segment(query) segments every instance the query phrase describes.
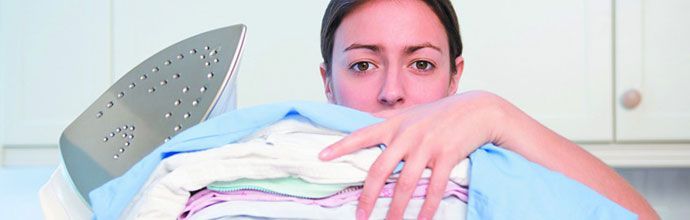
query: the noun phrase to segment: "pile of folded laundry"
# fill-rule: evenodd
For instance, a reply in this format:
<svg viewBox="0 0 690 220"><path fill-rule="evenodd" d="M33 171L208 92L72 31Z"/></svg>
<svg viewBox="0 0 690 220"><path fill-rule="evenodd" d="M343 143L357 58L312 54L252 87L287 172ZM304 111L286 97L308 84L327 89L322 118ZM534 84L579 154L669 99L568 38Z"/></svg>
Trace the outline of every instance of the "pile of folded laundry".
<svg viewBox="0 0 690 220"><path fill-rule="evenodd" d="M259 129L248 132L244 129L237 129L235 141L217 146L201 143L207 146L192 150L177 147L167 151L127 205L120 217L127 219L174 219L272 218L289 219L355 219L357 202L370 166L382 151L381 147L367 148L331 161L320 161L317 154L324 148L346 136L342 129L332 129L315 123L303 116L295 115L285 117ZM464 219L468 199L467 179L468 161L464 160L452 172L446 190L435 217L442 219ZM370 216L371 219L384 219L392 198L397 177L402 165L398 167L381 191L375 207ZM405 219L415 219L422 206L431 172L426 170L416 187L404 215ZM184 138L191 141L196 138ZM197 136L196 140L205 139Z"/></svg>
<svg viewBox="0 0 690 220"><path fill-rule="evenodd" d="M267 218L328 219L353 219L356 212L357 201L369 167L380 153L382 149L376 148L367 149L332 161L324 162L319 160L317 156L322 149L342 138L344 134L316 127L303 118L291 118L280 121L237 142L208 150L177 154L163 160L154 173L158 174L145 185L145 190L136 209L137 217L166 218L176 214L179 219L212 219L241 216ZM457 219L464 216L467 193L465 176L455 177L466 186L450 181L447 188L445 198L440 205L439 217ZM395 175L383 188L371 218L384 219L392 196L395 183ZM415 190L405 217L415 219L422 205L429 179L422 179Z"/></svg>

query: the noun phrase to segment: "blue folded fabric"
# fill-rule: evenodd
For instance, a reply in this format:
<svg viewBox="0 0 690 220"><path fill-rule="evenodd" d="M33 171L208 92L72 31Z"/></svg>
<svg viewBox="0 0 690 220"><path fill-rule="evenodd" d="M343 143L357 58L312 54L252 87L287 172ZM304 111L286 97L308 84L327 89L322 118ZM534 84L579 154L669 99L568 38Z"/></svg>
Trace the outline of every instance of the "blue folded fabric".
<svg viewBox="0 0 690 220"><path fill-rule="evenodd" d="M518 155L491 145L485 145L471 155L470 188L468 210L468 219L569 219L619 219L636 218L633 214L581 184L526 160ZM383 120L366 113L336 105L312 102L283 102L232 111L208 120L181 133L146 156L123 175L110 181L88 193L95 219L117 219L145 182L158 164L164 158L178 153L193 152L217 147L234 142L258 130L289 116L302 116L319 126L348 133Z"/></svg>
<svg viewBox="0 0 690 220"><path fill-rule="evenodd" d="M588 187L565 176L560 173L552 171L529 161L516 153L488 144L478 149L470 155L470 177L467 219L557 219L561 220L576 219L637 219L636 215L604 197Z"/></svg>

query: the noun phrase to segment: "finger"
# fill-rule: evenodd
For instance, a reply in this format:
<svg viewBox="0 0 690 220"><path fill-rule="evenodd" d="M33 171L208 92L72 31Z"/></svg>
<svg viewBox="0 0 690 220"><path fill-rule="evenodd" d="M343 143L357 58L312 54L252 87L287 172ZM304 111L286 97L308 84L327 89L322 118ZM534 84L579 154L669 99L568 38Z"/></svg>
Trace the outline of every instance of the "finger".
<svg viewBox="0 0 690 220"><path fill-rule="evenodd" d="M386 219L402 219L407 206L417 185L419 179L426 166L428 160L428 156L420 155L415 155L411 158L408 158L401 174L395 186L394 194Z"/></svg>
<svg viewBox="0 0 690 220"><path fill-rule="evenodd" d="M340 156L352 153L364 148L367 148L378 145L390 139L385 139L386 135L384 135L386 125L382 122L357 130L349 135L326 148L319 153L319 158L322 160L331 160Z"/></svg>
<svg viewBox="0 0 690 220"><path fill-rule="evenodd" d="M391 145L391 147L387 148L376 160L371 166L366 178L362 192L359 198L357 212L357 219L367 219L375 205L376 201L380 194L382 188L392 172L397 165L402 159L407 149L400 147Z"/></svg>
<svg viewBox="0 0 690 220"><path fill-rule="evenodd" d="M452 169L455 165L451 160L438 160L434 166L426 194L425 201L419 214L417 219L432 219L445 193L446 188L449 180L449 176Z"/></svg>

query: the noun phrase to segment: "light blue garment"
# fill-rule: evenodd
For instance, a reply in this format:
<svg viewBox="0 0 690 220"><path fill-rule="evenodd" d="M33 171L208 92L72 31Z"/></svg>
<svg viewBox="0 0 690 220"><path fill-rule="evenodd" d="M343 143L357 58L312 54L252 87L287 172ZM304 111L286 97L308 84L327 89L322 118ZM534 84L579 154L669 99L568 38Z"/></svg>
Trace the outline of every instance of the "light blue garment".
<svg viewBox="0 0 690 220"><path fill-rule="evenodd" d="M569 178L557 172L552 171L529 161L516 153L488 144L473 152L470 156L470 175L468 207L467 219L557 219L561 220L574 219L637 219L637 216L584 185Z"/></svg>
<svg viewBox="0 0 690 220"><path fill-rule="evenodd" d="M581 184L530 162L518 155L487 144L471 155L470 188L468 210L468 219L561 219L579 216L587 217L592 216L600 216L606 219L624 219L635 218L633 214ZM234 142L258 130L289 116L299 115L309 119L315 124L327 128L348 133L382 120L363 112L335 105L310 102L285 102L237 110L218 116L181 133L148 155L123 175L90 192L89 196L96 219L117 219L162 159L173 154L203 150Z"/></svg>

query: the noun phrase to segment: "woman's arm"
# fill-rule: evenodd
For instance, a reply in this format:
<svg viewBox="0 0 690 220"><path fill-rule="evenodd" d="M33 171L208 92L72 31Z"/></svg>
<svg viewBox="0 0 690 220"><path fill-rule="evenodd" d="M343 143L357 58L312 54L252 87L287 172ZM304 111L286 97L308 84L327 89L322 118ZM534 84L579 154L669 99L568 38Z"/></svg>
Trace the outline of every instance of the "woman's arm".
<svg viewBox="0 0 690 220"><path fill-rule="evenodd" d="M544 126L507 101L495 95L487 94L491 99L496 99L495 104L499 111L497 133L494 139L494 144L518 153L527 159L550 169L561 173L593 189L604 196L638 215L639 219L660 219L656 213L645 199L625 180L611 168L579 146Z"/></svg>
<svg viewBox="0 0 690 220"><path fill-rule="evenodd" d="M359 130L322 151L320 155L320 159L329 160L371 146L383 143L389 146L372 165L365 182L363 191L359 199L357 215L358 219L366 219L374 205L382 187L398 162L402 160L407 161L397 182L387 219L398 219L402 216L415 186L425 168L433 169L425 202L419 215L419 219L431 219L441 200L452 167L467 156L478 147L490 142L516 152L529 160L570 177L588 186L606 197L637 214L642 219L658 219L657 215L645 200L622 178L616 172L599 160L575 144L548 129L505 100L491 93L480 91L473 91L445 98L432 103L416 106L408 109L388 111L376 115L386 117L385 121Z"/></svg>

